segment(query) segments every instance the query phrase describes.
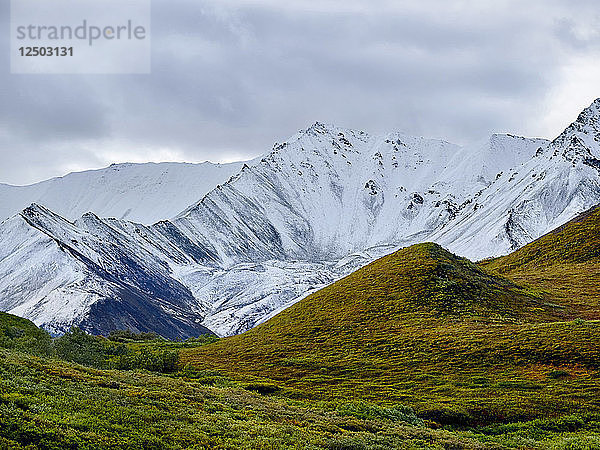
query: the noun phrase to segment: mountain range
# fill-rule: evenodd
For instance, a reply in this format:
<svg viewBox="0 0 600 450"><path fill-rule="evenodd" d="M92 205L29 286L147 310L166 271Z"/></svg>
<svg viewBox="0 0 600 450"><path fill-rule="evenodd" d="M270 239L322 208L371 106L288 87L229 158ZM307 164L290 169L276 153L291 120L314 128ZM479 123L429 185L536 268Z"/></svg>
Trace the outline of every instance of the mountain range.
<svg viewBox="0 0 600 450"><path fill-rule="evenodd" d="M129 176L112 169L63 177L80 180L73 186L85 186L83 199L52 194L23 209L0 224L0 310L25 317L57 334L75 324L98 335L117 328L157 332L168 337L186 337L211 330L220 335L233 335L252 328L310 293L399 248L424 241L433 241L460 255L478 259L504 255L528 243L600 202L600 98L552 141L497 134L475 145L463 147L444 141L393 133L375 136L363 132L317 123L275 146L263 157L244 164L222 167L212 180L220 183L209 190L206 183L196 182L197 192L207 191L184 208L180 202L191 200L187 195L171 202L191 177L176 174L183 166L169 166L170 176L162 179L151 165L126 166ZM23 201L17 188L4 188L0 209L8 213ZM135 189L123 188L136 172L145 174ZM84 209L95 211L77 217Z"/></svg>

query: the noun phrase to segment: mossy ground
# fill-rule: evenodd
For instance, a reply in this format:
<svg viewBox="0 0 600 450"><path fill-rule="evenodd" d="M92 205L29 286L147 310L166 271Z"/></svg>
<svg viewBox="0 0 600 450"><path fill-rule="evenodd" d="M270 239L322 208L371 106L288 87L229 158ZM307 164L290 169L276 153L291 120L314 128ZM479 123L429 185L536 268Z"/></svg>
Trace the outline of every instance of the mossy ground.
<svg viewBox="0 0 600 450"><path fill-rule="evenodd" d="M536 291L548 302L561 305L570 316L588 319L600 319L600 206L590 210L559 228L509 255L491 260L481 262L481 266L491 272L505 277Z"/></svg>
<svg viewBox="0 0 600 450"><path fill-rule="evenodd" d="M52 359L40 358L14 351L0 350L0 448L85 449L318 449L449 449L516 448L593 449L600 440L600 416L592 412L477 428L433 429L430 423L418 417L407 407L390 404L383 406L376 403L341 398L334 401L295 400L279 393L266 394L264 382L236 381L215 372L186 369L168 376L144 371L100 370ZM494 382L486 379L471 379L466 383L478 385ZM456 417L457 411L450 408L445 413ZM556 381L572 374L558 373ZM530 385L520 389L533 389Z"/></svg>
<svg viewBox="0 0 600 450"><path fill-rule="evenodd" d="M301 402L259 394L252 385L245 385L212 373L187 371L167 376L141 371L98 370L60 361L0 350L0 448L87 449L113 448L118 449L280 449L431 448L486 448L485 436L477 437L464 433L458 435L442 430L430 430L408 409L401 407L382 408L372 404L356 402L320 403Z"/></svg>

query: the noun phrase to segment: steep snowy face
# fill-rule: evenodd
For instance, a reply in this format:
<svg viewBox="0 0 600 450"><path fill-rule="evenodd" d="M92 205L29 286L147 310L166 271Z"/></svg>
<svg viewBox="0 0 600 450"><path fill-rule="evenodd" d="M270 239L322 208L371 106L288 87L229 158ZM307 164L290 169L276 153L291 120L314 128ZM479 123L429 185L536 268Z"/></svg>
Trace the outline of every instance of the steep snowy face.
<svg viewBox="0 0 600 450"><path fill-rule="evenodd" d="M34 204L0 225L0 309L28 318L54 333L62 333L75 324L90 332L101 333L127 328L140 331L153 331L170 338L184 338L208 332L206 326L212 327L222 335L234 334L250 328L265 315L306 292L330 283L335 279L334 271L327 264L273 261L256 264L239 264L224 270L208 250L191 241L170 222L161 222L152 227L113 219L101 219L89 212L73 224L42 206Z"/></svg>
<svg viewBox="0 0 600 450"><path fill-rule="evenodd" d="M140 331L155 331L167 337L178 338L201 334L207 331L200 323L204 318L195 311L196 300L188 289L170 276L169 266L146 250L135 241L92 214L87 214L75 225L41 206L33 204L18 215L0 224L0 309L28 318L55 333L65 332L74 324L94 333L105 333L110 330L127 328Z"/></svg>
<svg viewBox="0 0 600 450"><path fill-rule="evenodd" d="M41 323L59 318L57 324L62 320L69 321L83 312L87 303L85 299L89 294L85 290L75 293L76 287L86 279L84 265L72 259L67 253L59 251L53 239L34 228L21 216L17 216L0 225L0 310L11 311L18 315L35 319ZM88 290L92 287L87 285Z"/></svg>
<svg viewBox="0 0 600 450"><path fill-rule="evenodd" d="M528 243L569 220L579 213L600 202L600 110L600 100L596 100L592 105L581 113L577 120L552 142L539 147L533 158L503 173L487 188L474 196L473 200L455 221L432 235L432 239L456 252L475 259L506 254Z"/></svg>
<svg viewBox="0 0 600 450"><path fill-rule="evenodd" d="M443 175L442 180L434 185L442 183L448 180L454 180L455 185L460 185L462 197L466 199L474 194L473 187L483 188L487 187L504 173L530 160L536 154L539 149L548 145L549 141L542 139L532 139L506 134L493 134L489 139L461 149L449 164ZM462 186L458 180L462 180ZM479 182L474 184L473 180Z"/></svg>
<svg viewBox="0 0 600 450"><path fill-rule="evenodd" d="M28 186L15 186L0 184L0 222L22 210L32 203L42 204L69 220L74 220L90 210L102 217L111 217L149 224L172 217L213 189L218 184L223 183L242 168L243 163L215 164L206 162L201 164L168 163L124 164L115 164L104 169L73 173Z"/></svg>
<svg viewBox="0 0 600 450"><path fill-rule="evenodd" d="M498 174L512 165L530 159L545 141L498 135L479 145L464 149L444 141L412 137L397 133L379 137L317 123L305 131L299 133L283 144L276 144L272 152L254 166L244 166L241 172L174 219L173 223L195 239L202 237L214 244L222 262L233 264L243 261L252 262L270 259L299 259L313 261L330 261L339 259L353 252L376 246L412 242L442 226L454 218L463 203L471 198L474 193L489 186Z"/></svg>
<svg viewBox="0 0 600 450"><path fill-rule="evenodd" d="M552 156L555 157L561 156L566 160L574 164L581 163L600 170L600 128L600 99L597 99L593 104L582 112L574 123L573 123L558 137L551 143Z"/></svg>

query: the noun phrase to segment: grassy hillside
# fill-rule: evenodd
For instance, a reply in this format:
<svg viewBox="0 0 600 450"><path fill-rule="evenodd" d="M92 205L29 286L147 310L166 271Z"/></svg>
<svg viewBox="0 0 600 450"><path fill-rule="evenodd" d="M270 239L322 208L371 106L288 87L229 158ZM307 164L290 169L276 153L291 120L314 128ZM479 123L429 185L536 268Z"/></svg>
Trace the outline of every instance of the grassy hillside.
<svg viewBox="0 0 600 450"><path fill-rule="evenodd" d="M429 429L411 409L400 405L383 407L370 403L352 401L329 403L300 402L266 395L266 384L240 383L213 371L198 371L189 366L179 366L178 370L167 375L151 370L106 370L91 366L104 366L108 362L101 357L112 356L120 347L120 354L135 358L178 349L202 346L213 340L206 338L177 343L169 342L148 334L113 333L108 340L87 335L77 329L55 341L30 322L4 313L0 318L3 331L9 330L0 352L0 448L5 449L308 449L464 448L468 449L501 448L486 436ZM15 342L23 342L24 337L32 337L31 343L44 343L46 355L40 357L34 346L16 347ZM75 353L85 356L86 364L82 365L58 359L60 355L71 356Z"/></svg>
<svg viewBox="0 0 600 450"><path fill-rule="evenodd" d="M507 256L482 262L481 266L492 272L506 277L539 292L549 302L562 305L568 315L588 319L600 319L600 207L594 207L561 227L529 244Z"/></svg>
<svg viewBox="0 0 600 450"><path fill-rule="evenodd" d="M600 205L585 212L558 228L516 251L509 255L486 262L485 266L503 273L510 272L518 269L546 267L559 264L570 263L600 262Z"/></svg>
<svg viewBox="0 0 600 450"><path fill-rule="evenodd" d="M146 370L104 370L47 357L39 357L23 351L0 349L0 448L15 449L315 449L345 450L366 449L495 449L509 448L592 449L600 446L600 417L592 412L477 429L437 429L416 415L411 408L398 404L362 401L352 397L330 401L298 400L282 394L274 384L255 379L238 381L211 370L197 370L187 365L168 375ZM117 339L153 352L168 348L188 348L207 344L203 342L168 343L146 337L121 335ZM76 333L75 346L82 342L82 336ZM486 382L479 378L470 382L481 385ZM556 379L566 376L558 373Z"/></svg>
<svg viewBox="0 0 600 450"><path fill-rule="evenodd" d="M0 312L0 348L5 348L28 352L38 355L47 355L51 353L52 342L50 336L30 321L7 313Z"/></svg>
<svg viewBox="0 0 600 450"><path fill-rule="evenodd" d="M241 335L221 340L215 344L182 353L182 360L199 367L215 369L241 380L261 379L279 388L282 395L301 399L332 400L356 397L383 404L398 402L414 407L419 415L440 424L475 425L553 417L576 412L600 410L600 323L572 321L563 308L550 304L543 294L492 274L463 258L458 258L434 244L422 244L404 249L381 259L292 306L266 323Z"/></svg>
<svg viewBox="0 0 600 450"><path fill-rule="evenodd" d="M484 448L484 444L475 438L424 428L411 411L404 408L383 408L350 402L335 409L316 405L308 406L261 395L230 380L205 372L186 371L169 377L142 371L110 371L93 369L56 360L40 359L23 354L0 350L0 448L79 449L279 449L430 448Z"/></svg>

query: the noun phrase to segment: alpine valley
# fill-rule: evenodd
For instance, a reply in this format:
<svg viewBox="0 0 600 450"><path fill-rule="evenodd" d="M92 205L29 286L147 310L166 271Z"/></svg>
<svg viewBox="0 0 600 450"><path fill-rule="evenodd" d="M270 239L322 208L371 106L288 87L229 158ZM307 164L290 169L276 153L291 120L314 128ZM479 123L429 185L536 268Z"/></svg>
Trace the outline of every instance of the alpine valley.
<svg viewBox="0 0 600 450"><path fill-rule="evenodd" d="M561 225L600 202L600 98L552 141L496 134L474 146L463 147L447 142L395 133L379 136L317 123L278 145L262 158L245 163L226 165L120 165L97 171L74 174L33 186L17 187L0 185L0 211L3 216L16 213L0 224L0 310L24 317L58 335L76 324L89 333L105 334L112 330L153 331L171 339L213 332L221 336L238 334L260 324L314 291L397 249L426 241L438 243L452 252L475 260L508 254Z"/></svg>

